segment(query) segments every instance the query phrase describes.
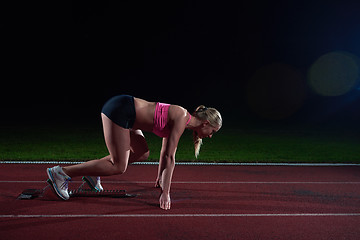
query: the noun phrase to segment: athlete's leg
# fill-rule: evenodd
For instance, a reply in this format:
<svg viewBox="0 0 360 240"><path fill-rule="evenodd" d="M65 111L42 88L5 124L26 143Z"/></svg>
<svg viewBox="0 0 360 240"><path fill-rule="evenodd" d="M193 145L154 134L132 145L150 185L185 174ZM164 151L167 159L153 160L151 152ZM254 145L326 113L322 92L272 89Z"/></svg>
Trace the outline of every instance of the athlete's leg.
<svg viewBox="0 0 360 240"><path fill-rule="evenodd" d="M121 127L114 123L105 115L101 114L102 118L105 141L110 155L103 158L86 162L81 164L64 167L63 170L67 175L71 177L82 176L107 176L117 174L121 174L125 172L127 168L129 159L130 151L130 130Z"/></svg>
<svg viewBox="0 0 360 240"><path fill-rule="evenodd" d="M129 163L137 162L146 160L149 156L149 150L144 136L141 130L131 130L130 133L130 144L131 150L129 159Z"/></svg>

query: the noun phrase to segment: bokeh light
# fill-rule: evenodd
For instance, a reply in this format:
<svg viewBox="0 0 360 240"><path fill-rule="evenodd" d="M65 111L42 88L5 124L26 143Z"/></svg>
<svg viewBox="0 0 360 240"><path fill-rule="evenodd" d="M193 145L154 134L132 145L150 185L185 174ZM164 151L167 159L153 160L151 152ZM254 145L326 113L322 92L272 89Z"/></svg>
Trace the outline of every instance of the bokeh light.
<svg viewBox="0 0 360 240"><path fill-rule="evenodd" d="M258 115L266 119L275 120L285 119L295 113L303 104L305 97L305 84L303 79L297 70L287 64L275 63L263 67L256 71L255 73L248 83L247 92L247 98L250 109Z"/></svg>
<svg viewBox="0 0 360 240"><path fill-rule="evenodd" d="M332 52L322 56L318 59L315 62L311 67L308 73L308 78L309 84L316 93L323 96L340 96L345 94L355 88L359 79L359 62L357 57L347 52Z"/></svg>

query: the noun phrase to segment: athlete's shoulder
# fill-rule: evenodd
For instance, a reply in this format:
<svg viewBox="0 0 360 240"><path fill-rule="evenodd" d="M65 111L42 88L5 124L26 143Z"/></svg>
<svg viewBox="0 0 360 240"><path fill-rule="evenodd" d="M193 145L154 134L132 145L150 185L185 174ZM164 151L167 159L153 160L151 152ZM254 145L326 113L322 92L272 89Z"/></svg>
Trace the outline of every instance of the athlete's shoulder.
<svg viewBox="0 0 360 240"><path fill-rule="evenodd" d="M176 105L171 105L168 114L170 122L172 122L172 124L183 126L186 126L186 123L189 117L188 116L188 111L184 108L180 106Z"/></svg>
<svg viewBox="0 0 360 240"><path fill-rule="evenodd" d="M180 117L186 117L187 115L187 110L184 108L178 105L170 105L169 114L173 115L174 116L179 118Z"/></svg>

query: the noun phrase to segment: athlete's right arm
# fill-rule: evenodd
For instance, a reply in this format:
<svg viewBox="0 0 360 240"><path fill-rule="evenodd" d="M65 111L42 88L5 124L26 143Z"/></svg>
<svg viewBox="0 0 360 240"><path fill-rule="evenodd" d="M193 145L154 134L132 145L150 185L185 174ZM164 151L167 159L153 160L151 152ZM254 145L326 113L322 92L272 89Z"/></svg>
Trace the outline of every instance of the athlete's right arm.
<svg viewBox="0 0 360 240"><path fill-rule="evenodd" d="M159 200L160 204L160 208L166 210L170 209L171 203L170 194L170 190L173 172L175 167L175 156L177 148L178 143L181 136L185 129L185 123L182 119L173 125L168 138L163 140L163 144L161 158L159 164L160 164L159 169L159 175L161 180L161 186L162 192Z"/></svg>

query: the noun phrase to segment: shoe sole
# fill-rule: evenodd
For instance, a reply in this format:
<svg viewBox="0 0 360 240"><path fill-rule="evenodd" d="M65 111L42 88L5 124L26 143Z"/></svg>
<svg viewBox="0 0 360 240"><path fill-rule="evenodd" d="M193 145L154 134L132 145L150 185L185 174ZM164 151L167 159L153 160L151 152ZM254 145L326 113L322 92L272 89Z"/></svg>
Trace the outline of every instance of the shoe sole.
<svg viewBox="0 0 360 240"><path fill-rule="evenodd" d="M51 183L50 186L52 186L53 189L57 195L57 196L63 200L68 200L68 198L66 198L63 196L62 195L59 191L55 183L54 184L54 179L51 172L50 168L47 169L47 174Z"/></svg>

